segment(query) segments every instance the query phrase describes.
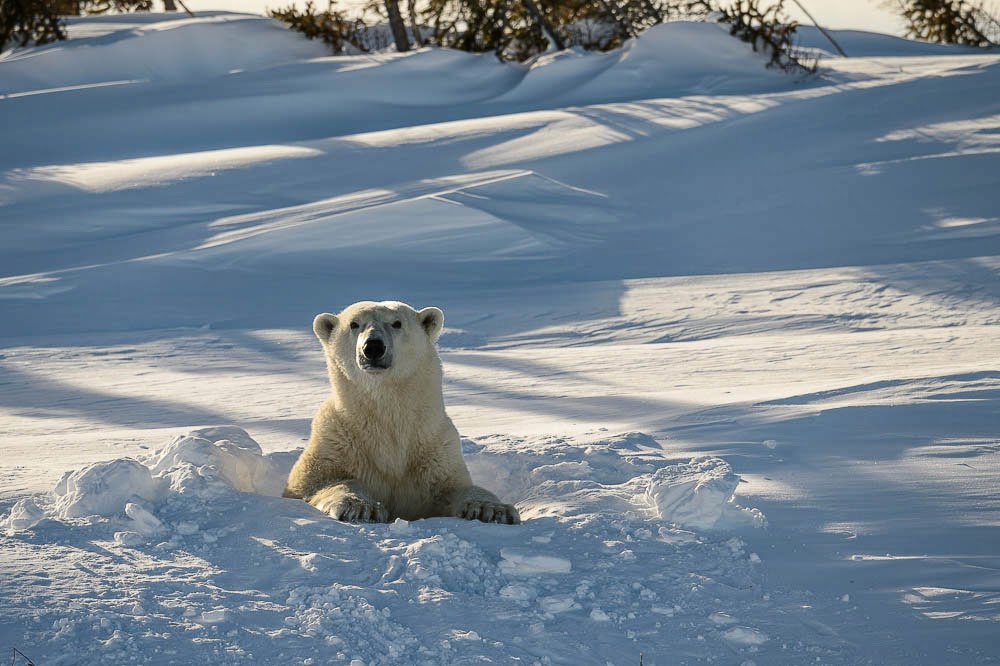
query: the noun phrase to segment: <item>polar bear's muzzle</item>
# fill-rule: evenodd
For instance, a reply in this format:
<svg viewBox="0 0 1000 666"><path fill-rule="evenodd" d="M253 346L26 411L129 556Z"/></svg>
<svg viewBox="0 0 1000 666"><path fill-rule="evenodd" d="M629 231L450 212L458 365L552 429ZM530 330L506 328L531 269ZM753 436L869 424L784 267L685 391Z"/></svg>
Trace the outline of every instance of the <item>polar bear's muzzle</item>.
<svg viewBox="0 0 1000 666"><path fill-rule="evenodd" d="M360 338L357 349L357 361L360 368L365 371L376 372L390 368L392 359L391 351L386 341L388 337L373 327Z"/></svg>

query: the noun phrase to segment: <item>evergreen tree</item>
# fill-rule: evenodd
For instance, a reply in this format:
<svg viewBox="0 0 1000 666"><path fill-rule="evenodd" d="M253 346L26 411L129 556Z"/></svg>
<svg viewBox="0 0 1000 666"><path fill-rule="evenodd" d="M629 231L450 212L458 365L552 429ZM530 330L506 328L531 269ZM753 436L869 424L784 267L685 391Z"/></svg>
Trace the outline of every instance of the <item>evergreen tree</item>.
<svg viewBox="0 0 1000 666"><path fill-rule="evenodd" d="M575 47L603 50L614 48L652 26L674 19L706 20L712 16L729 25L730 33L771 56L770 64L788 70L813 70L797 60L791 43L797 25L783 15L783 0L733 0L720 4L720 0L422 0L419 9L416 0L408 0L407 8L412 38L418 45L425 42L472 52L493 52L501 60L524 61L546 51ZM360 18L350 21L334 7L334 0L325 12L318 12L309 0L304 12L292 7L270 13L273 17L286 22L309 37L324 39L338 54L348 44L362 51L378 48L370 36L377 33ZM387 17L399 51L409 48L408 31L399 9L399 0L369 0L363 11L374 12L383 22Z"/></svg>
<svg viewBox="0 0 1000 666"><path fill-rule="evenodd" d="M66 38L64 21L60 17L57 5L47 0L0 0L0 51L13 47L21 47L33 44L45 44Z"/></svg>
<svg viewBox="0 0 1000 666"><path fill-rule="evenodd" d="M387 14L397 51L402 52L408 51L410 47L406 27L401 14L397 0L384 0Z"/></svg>
<svg viewBox="0 0 1000 666"><path fill-rule="evenodd" d="M783 0L761 8L760 0L738 0L729 7L722 10L720 21L729 25L731 35L751 44L755 51L759 50L769 55L768 67L776 67L789 71L801 70L814 71L816 65L805 65L796 56L792 38L799 24L786 18L783 13Z"/></svg>
<svg viewBox="0 0 1000 666"><path fill-rule="evenodd" d="M894 4L906 22L907 36L917 39L931 42L984 47L1000 45L1000 21L995 13L989 11L981 4L970 3L965 0L897 0Z"/></svg>

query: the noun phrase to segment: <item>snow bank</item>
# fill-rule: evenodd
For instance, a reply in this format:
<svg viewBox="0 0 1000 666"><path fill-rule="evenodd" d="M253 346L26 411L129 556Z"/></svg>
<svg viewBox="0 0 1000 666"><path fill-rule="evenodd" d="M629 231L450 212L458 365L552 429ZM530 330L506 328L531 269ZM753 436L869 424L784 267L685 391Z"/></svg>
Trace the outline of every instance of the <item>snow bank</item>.
<svg viewBox="0 0 1000 666"><path fill-rule="evenodd" d="M732 523L739 516L759 526L765 522L761 512L736 506L733 496L740 479L722 458L695 459L685 464L666 464L655 440L639 432L621 435L595 438L583 447L562 438L522 439L499 436L488 438L489 446L464 439L463 447L477 481L518 502L524 516L571 515L586 511L611 510L633 512L649 506L661 521L701 531ZM157 535L163 526L154 513L157 507L184 502L203 507L225 493L238 492L280 498L295 452L264 455L260 446L245 430L232 426L198 428L173 439L168 445L140 461L129 457L96 463L65 474L48 498L24 498L15 504L0 524L12 531L30 529L46 517L58 520L85 518L130 520L135 533ZM501 569L508 573L569 572L570 563L560 558L537 557L511 548L502 551ZM401 520L393 529L405 532L406 523Z"/></svg>
<svg viewBox="0 0 1000 666"><path fill-rule="evenodd" d="M633 432L610 436L602 433L580 441L563 438L541 437L521 439L501 435L463 442L471 470L478 483L519 496L522 516L576 515L604 508L629 513L653 513L661 522L701 531L749 525L764 526L767 520L759 510L739 506L735 500L735 492L741 480L726 461L716 457L695 458L688 462L671 464L664 459L660 445L649 435ZM532 567L531 563L513 559L507 565L511 570Z"/></svg>
<svg viewBox="0 0 1000 666"><path fill-rule="evenodd" d="M533 61L524 80L509 92L496 99L507 103L556 98L571 104L597 99L608 101L649 95L654 97L675 94L683 91L699 93L716 92L734 93L746 90L788 85L791 78L780 72L765 68L766 59L762 54L753 52L749 45L734 38L719 24L677 21L651 27L620 49L606 53L590 52L577 49L544 55Z"/></svg>
<svg viewBox="0 0 1000 666"><path fill-rule="evenodd" d="M307 40L273 20L259 16L240 14L216 13L192 18L179 18L174 14L149 14L141 24L133 20L122 24L113 17L87 17L73 20L70 25L71 39L49 45L6 52L0 58L3 74L0 80L0 95L33 91L141 81L170 82L204 79L282 65L289 62L329 55L321 43ZM81 32L92 36L76 37L76 23L83 24Z"/></svg>
<svg viewBox="0 0 1000 666"><path fill-rule="evenodd" d="M886 34L859 30L835 30L831 33L850 58L929 56L951 54L973 54L983 52L977 48L957 45L932 43L907 39ZM817 28L811 25L800 25L796 32L796 45L825 57L838 57L835 47L830 42Z"/></svg>
<svg viewBox="0 0 1000 666"><path fill-rule="evenodd" d="M162 522L149 510L177 500L178 496L190 496L189 502L205 503L226 492L237 491L275 497L280 497L290 466L290 456L280 454L264 456L257 442L243 429L231 425L197 429L178 437L144 461L127 458L95 463L65 474L48 498L23 498L14 505L7 517L0 519L0 526L13 530L30 529L46 518L60 520L81 518L100 519L126 519L136 533L151 536L162 531Z"/></svg>
<svg viewBox="0 0 1000 666"><path fill-rule="evenodd" d="M328 519L303 502L277 498L296 452L264 455L258 443L239 427L196 428L143 459L120 458L66 474L52 494L21 499L0 521L0 545L26 570L43 562L51 584L39 589L27 574L0 590L0 601L21 628L4 634L19 645L45 645L46 664L67 653L82 661L178 663L315 663L318 653L333 662L375 664L543 663L565 655L566 645L587 646L577 660L611 661L636 634L711 658L757 649L775 629L757 624L767 613L756 612L759 563L738 538L678 528L671 513L649 511L646 488L686 477L678 469L731 479L736 476L718 460L684 466L670 465L654 439L641 433L596 434L582 438L516 438L498 435L463 445L476 477L492 469L486 483L521 506L527 520L520 526L496 526L448 518L378 525L351 525ZM701 493L701 512L710 513L708 497L725 505L730 494ZM753 618L754 626L720 624L711 617ZM569 638L557 649L550 643L553 634ZM661 620L672 615L683 620L665 625Z"/></svg>

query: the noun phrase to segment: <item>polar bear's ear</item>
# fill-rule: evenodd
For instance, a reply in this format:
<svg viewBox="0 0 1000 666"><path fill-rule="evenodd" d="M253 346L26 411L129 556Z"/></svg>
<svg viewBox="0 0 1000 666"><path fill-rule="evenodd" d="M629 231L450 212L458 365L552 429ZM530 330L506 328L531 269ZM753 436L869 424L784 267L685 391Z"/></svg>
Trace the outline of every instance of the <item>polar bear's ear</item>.
<svg viewBox="0 0 1000 666"><path fill-rule="evenodd" d="M421 310L417 313L419 322L432 341L437 339L443 328L444 316L442 310L436 307L428 307Z"/></svg>
<svg viewBox="0 0 1000 666"><path fill-rule="evenodd" d="M327 343L331 334L338 324L337 316L329 313L323 313L317 315L314 320L313 325L314 332L321 342Z"/></svg>

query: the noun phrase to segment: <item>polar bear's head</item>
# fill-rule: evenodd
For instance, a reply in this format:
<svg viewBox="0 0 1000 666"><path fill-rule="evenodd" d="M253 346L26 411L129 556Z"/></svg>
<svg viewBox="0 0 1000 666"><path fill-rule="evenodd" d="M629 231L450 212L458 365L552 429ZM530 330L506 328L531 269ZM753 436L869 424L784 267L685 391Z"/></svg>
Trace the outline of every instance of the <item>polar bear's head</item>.
<svg viewBox="0 0 1000 666"><path fill-rule="evenodd" d="M316 335L324 346L331 371L336 368L348 380L365 383L383 378L407 377L422 369L438 364L434 344L443 329L443 312L435 307L428 307L418 311L404 303L393 301L374 302L362 301L349 306L338 314L323 313L315 317L313 327Z"/></svg>

